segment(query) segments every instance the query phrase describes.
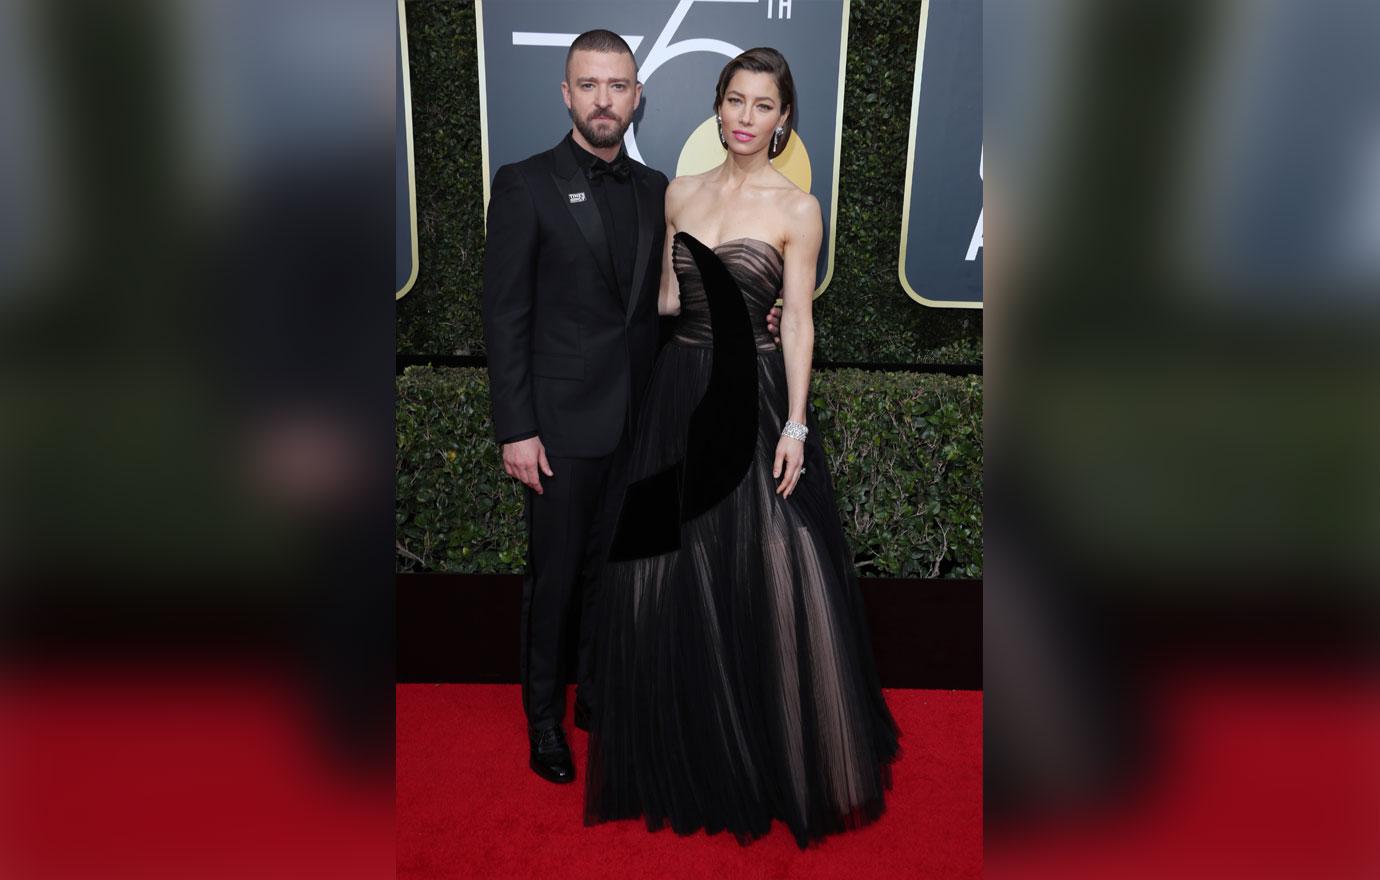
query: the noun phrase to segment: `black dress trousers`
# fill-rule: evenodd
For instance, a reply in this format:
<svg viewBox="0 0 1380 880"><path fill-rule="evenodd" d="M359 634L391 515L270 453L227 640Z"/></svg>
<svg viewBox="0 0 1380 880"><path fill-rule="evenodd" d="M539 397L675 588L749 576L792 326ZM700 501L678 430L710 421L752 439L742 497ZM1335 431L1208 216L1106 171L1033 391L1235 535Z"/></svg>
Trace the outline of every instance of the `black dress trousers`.
<svg viewBox="0 0 1380 880"><path fill-rule="evenodd" d="M527 488L525 510L529 544L527 570L523 584L521 650L523 697L529 732L559 724L565 713L566 623L569 612L581 607L577 679L579 696L592 705L596 700L591 683L595 616L593 608L598 580L611 534L610 505L616 453L599 458L547 457L555 476L542 476L543 495Z"/></svg>

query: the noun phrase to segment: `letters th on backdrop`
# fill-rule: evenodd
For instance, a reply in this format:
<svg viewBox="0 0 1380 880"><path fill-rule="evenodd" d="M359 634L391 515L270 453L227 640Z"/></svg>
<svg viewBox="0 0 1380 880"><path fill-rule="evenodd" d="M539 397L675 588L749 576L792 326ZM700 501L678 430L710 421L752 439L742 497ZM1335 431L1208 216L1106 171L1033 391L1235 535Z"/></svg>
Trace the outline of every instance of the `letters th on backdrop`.
<svg viewBox="0 0 1380 880"><path fill-rule="evenodd" d="M411 290L418 276L418 247L415 190L415 173L412 132L410 86L405 15L403 0L397 0L397 13L395 136L395 299L399 299Z"/></svg>
<svg viewBox="0 0 1380 880"><path fill-rule="evenodd" d="M983 288L982 0L925 0L919 25L899 263L900 283L911 298L928 306L982 308Z"/></svg>
<svg viewBox="0 0 1380 880"><path fill-rule="evenodd" d="M476 0L483 154L486 209L493 174L502 166L554 146L572 126L559 89L568 45L583 31L602 27L624 36L637 60L645 98L624 141L630 156L672 177L709 170L724 159L714 119L714 88L722 66L745 49L761 46L777 47L791 65L797 93L796 138L772 164L820 201L826 230L817 268L817 295L832 276L848 9L847 0L691 0Z"/></svg>

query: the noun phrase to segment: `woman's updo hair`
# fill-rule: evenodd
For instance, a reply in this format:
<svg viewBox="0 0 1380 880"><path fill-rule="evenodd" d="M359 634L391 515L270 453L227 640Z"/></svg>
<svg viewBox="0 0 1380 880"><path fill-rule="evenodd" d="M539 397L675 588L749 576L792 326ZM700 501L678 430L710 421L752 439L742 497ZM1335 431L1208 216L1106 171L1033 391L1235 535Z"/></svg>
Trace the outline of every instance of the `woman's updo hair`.
<svg viewBox="0 0 1380 880"><path fill-rule="evenodd" d="M778 50L768 47L757 47L745 51L727 63L719 75L714 102L714 112L718 114L730 82L738 71L773 74L779 92L782 111L790 110L790 114L783 126L784 132L774 151L769 144L769 158L774 158L784 151L790 141L796 124L795 93L792 75L784 57Z"/></svg>

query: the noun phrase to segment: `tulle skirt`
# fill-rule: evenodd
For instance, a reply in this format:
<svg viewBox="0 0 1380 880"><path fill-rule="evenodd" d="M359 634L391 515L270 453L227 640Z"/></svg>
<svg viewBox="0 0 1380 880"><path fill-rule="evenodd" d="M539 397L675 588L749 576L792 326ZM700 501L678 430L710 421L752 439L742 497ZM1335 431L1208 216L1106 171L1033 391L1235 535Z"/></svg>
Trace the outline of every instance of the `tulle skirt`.
<svg viewBox="0 0 1380 880"><path fill-rule="evenodd" d="M772 463L787 409L785 370L781 352L762 352L756 358L759 400L756 448L746 476L720 503L680 525L679 548L659 555L608 563L600 590L595 699L586 782L585 824L642 817L652 831L668 825L679 833L730 831L744 844L768 832L773 818L787 824L799 846L875 819L881 814L900 735L879 688L851 555L842 531L825 456L813 430L806 443L805 472L791 498L776 495ZM662 471L685 455L687 425L709 382L714 349L672 344L665 347L651 380L628 461L629 483Z"/></svg>

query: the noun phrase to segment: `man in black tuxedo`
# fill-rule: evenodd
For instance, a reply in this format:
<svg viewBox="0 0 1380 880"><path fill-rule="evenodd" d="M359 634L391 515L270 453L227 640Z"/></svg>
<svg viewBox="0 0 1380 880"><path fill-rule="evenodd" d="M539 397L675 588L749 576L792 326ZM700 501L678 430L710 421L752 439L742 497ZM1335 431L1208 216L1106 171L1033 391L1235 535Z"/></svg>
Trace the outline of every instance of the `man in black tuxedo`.
<svg viewBox="0 0 1380 880"><path fill-rule="evenodd" d="M569 48L562 91L573 122L572 131L554 148L497 170L488 209L483 308L494 425L506 472L525 483L529 548L522 603L521 670L533 770L550 782L572 782L574 767L561 725L565 707L564 638L567 612L582 586L576 724L586 728L592 692L593 588L610 529L610 503L617 490L616 454L625 448L658 345L658 294L664 238L665 175L628 158L621 141L641 98L634 55L614 32L597 30L580 35Z"/></svg>

